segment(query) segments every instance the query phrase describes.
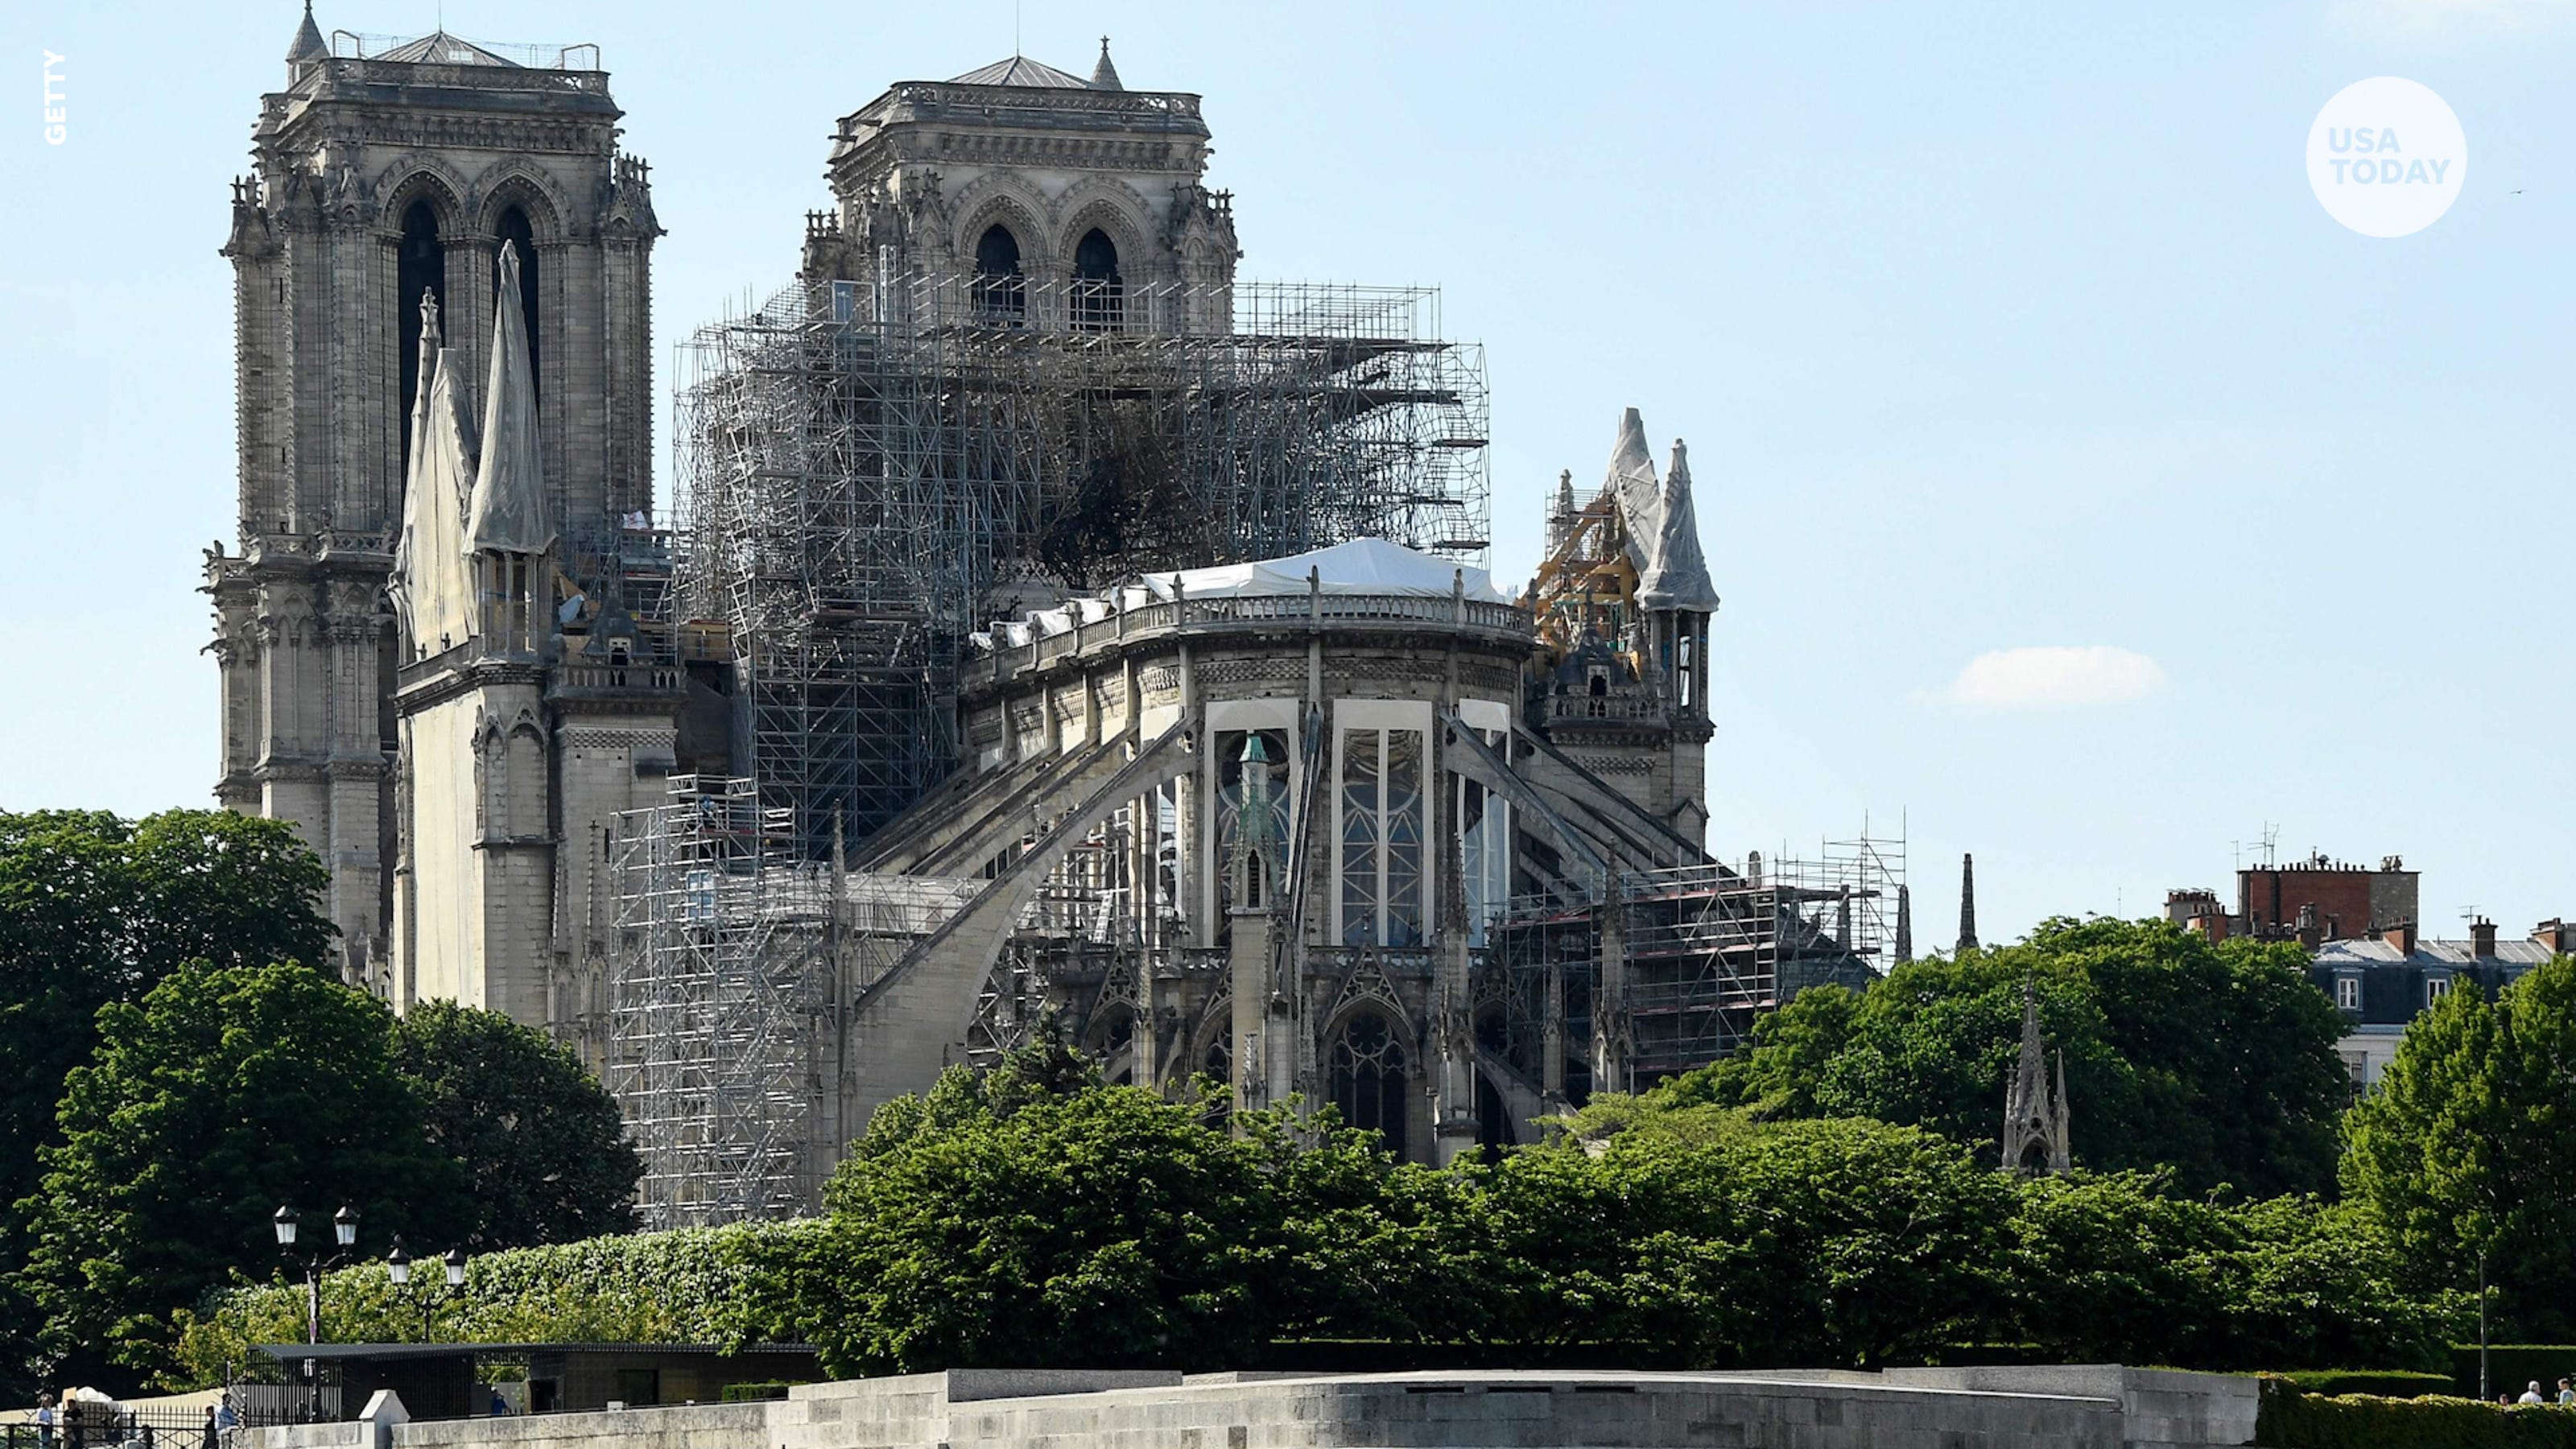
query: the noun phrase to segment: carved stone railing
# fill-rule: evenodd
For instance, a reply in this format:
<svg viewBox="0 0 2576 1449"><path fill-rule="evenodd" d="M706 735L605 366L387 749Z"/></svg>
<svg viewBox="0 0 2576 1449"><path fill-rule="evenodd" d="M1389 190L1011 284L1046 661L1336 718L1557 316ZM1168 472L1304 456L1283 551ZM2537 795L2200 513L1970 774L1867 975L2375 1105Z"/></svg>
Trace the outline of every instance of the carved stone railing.
<svg viewBox="0 0 2576 1449"><path fill-rule="evenodd" d="M1081 656L1104 656L1140 643L1173 637L1308 630L1319 632L1383 629L1410 634L1425 630L1452 630L1518 646L1535 638L1531 615L1516 604L1453 597L1308 593L1159 600L1131 607L1052 633L1036 633L1023 644L997 644L989 653L967 662L960 671L960 686L970 691Z"/></svg>

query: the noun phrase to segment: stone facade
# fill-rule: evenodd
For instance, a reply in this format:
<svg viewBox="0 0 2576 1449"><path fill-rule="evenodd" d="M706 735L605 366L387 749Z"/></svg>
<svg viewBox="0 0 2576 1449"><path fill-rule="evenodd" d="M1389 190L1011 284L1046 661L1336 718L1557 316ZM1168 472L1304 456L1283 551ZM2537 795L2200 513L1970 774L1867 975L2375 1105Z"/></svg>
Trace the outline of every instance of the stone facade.
<svg viewBox="0 0 2576 1449"><path fill-rule="evenodd" d="M658 235L644 164L617 150L619 112L591 51L524 63L440 34L371 57L331 54L309 15L291 50L286 88L263 97L253 137L256 173L235 183L227 256L236 269L239 549L208 554L224 721L218 799L228 807L290 820L331 870L327 911L342 933L344 974L397 1002L443 995L563 1026L567 1011L559 970L578 957L591 905L580 897L589 859L555 854L629 800L587 750L566 755L567 730L619 728L625 776L669 754L670 708L597 700L542 658L559 636L541 629L519 658L502 660L460 638L410 639L389 604L415 430L409 425L430 381L422 293L444 319L448 362L466 380L486 376L502 303L522 312L545 505L564 535L532 585L536 606L550 616L572 594L575 643L615 586L602 587L651 508L652 398L648 260ZM516 244L521 276L505 298L497 268L503 245ZM421 820L419 781L454 808L436 823ZM423 938L419 903L438 916Z"/></svg>

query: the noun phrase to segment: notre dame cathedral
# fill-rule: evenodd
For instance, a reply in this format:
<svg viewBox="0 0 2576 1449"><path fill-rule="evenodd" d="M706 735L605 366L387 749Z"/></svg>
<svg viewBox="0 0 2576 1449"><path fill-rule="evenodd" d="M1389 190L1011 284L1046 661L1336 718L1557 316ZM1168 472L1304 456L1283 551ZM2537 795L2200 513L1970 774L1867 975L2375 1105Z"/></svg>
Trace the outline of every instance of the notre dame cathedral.
<svg viewBox="0 0 2576 1449"><path fill-rule="evenodd" d="M1661 469L1631 408L1599 488L1544 499L1545 559L1522 590L1489 577L1482 355L1421 330L1424 292L1239 282L1230 196L1205 186L1210 134L1195 94L1127 89L1104 46L1087 78L1018 56L941 82L900 81L838 122L795 284L756 312L700 331L725 362L678 390L686 484L680 527L655 509L650 263L661 226L595 49L326 37L308 7L231 199L237 306L239 542L207 554L222 702L221 802L291 822L326 862L345 975L395 1005L451 998L544 1026L602 1068L645 1152L650 1222L798 1211L876 1102L1020 1040L1049 1011L1119 1080L1165 1088L1212 1075L1244 1103L1326 1099L1425 1161L1517 1140L1540 1114L1722 1054L1766 1006L1812 980L1855 979L1882 957L1891 880L1708 856L1712 586L1683 445Z"/></svg>

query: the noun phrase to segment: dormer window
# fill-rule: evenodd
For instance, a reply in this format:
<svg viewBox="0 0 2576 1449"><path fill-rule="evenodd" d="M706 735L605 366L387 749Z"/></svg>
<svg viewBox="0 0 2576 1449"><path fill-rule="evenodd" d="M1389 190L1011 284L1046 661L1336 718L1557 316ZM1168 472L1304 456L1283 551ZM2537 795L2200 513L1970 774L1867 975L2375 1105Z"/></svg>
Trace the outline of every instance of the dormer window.
<svg viewBox="0 0 2576 1449"><path fill-rule="evenodd" d="M2357 1013L2362 1009L2362 983L2359 977L2354 975L2339 975L2335 981L2335 997L2337 1007L2342 1011Z"/></svg>
<svg viewBox="0 0 2576 1449"><path fill-rule="evenodd" d="M2426 1004L2428 1008L2437 1004L2451 992L2452 978L2446 975L2428 977L2425 984Z"/></svg>

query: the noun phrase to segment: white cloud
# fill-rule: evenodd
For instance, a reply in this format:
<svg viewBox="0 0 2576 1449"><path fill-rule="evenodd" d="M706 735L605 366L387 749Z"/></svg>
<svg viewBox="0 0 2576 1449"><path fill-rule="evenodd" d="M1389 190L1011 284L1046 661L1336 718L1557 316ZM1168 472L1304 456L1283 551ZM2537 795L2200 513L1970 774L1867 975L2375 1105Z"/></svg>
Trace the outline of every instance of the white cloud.
<svg viewBox="0 0 2576 1449"><path fill-rule="evenodd" d="M2149 656L2110 645L2025 647L1987 652L1970 661L1958 675L1932 697L1954 703L1999 708L2116 703L2141 698L2159 691L2167 681L2163 668Z"/></svg>

